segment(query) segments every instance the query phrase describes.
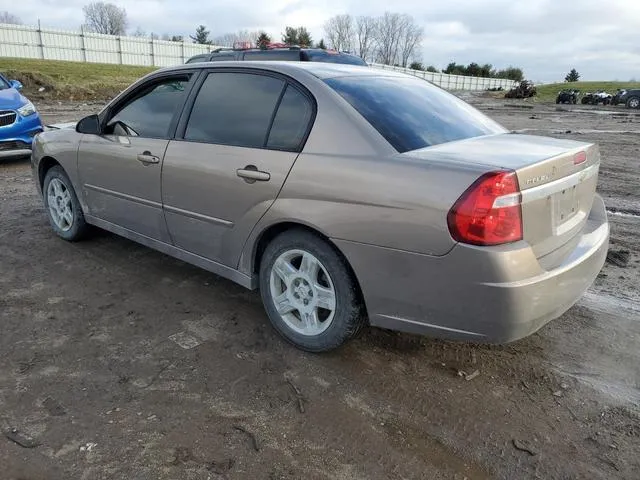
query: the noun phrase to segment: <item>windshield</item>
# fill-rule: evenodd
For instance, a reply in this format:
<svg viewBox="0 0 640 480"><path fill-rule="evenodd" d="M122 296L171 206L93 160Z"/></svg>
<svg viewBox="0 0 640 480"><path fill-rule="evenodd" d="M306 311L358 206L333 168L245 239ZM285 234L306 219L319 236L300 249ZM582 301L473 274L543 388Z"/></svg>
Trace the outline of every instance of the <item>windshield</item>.
<svg viewBox="0 0 640 480"><path fill-rule="evenodd" d="M7 80L1 75L0 76L0 90L8 89L11 88L11 87Z"/></svg>
<svg viewBox="0 0 640 480"><path fill-rule="evenodd" d="M328 79L324 81L348 102L400 153L448 142L486 135L501 133L506 133L506 129L457 97L424 80L404 77L379 77L351 76Z"/></svg>
<svg viewBox="0 0 640 480"><path fill-rule="evenodd" d="M332 53L324 51L306 51L305 54L308 58L309 61L316 62L334 63L367 66L367 63L358 56L338 53Z"/></svg>

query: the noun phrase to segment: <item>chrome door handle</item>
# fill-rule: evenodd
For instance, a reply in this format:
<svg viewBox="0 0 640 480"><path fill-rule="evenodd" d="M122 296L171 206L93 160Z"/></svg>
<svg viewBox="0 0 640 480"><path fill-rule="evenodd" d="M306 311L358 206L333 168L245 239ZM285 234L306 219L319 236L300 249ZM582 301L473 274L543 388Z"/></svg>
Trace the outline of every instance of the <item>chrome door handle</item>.
<svg viewBox="0 0 640 480"><path fill-rule="evenodd" d="M144 166L151 164L158 164L160 161L159 157L153 155L148 151L146 151L141 154L137 154L137 160L141 162Z"/></svg>
<svg viewBox="0 0 640 480"><path fill-rule="evenodd" d="M258 170L256 166L252 165L248 165L242 169L236 170L237 176L245 179L245 181L249 183L253 183L257 181L270 181L270 173Z"/></svg>

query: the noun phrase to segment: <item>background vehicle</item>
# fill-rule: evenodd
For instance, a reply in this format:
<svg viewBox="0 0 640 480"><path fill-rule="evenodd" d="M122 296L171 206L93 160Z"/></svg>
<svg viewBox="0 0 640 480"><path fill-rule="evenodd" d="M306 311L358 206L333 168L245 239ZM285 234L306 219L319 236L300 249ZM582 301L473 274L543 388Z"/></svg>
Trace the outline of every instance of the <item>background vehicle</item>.
<svg viewBox="0 0 640 480"><path fill-rule="evenodd" d="M609 231L604 203L595 193L600 159L597 145L560 139L513 134L455 96L421 79L388 71L306 62L195 63L156 71L123 92L99 114L83 118L74 129L50 130L36 137L32 165L53 231L68 241L80 240L90 223L219 274L249 288L260 288L265 309L275 329L286 339L306 351L331 350L355 335L368 322L374 326L451 338L500 343L524 337L567 310L595 279L606 258Z"/></svg>
<svg viewBox="0 0 640 480"><path fill-rule="evenodd" d="M505 98L517 98L515 99L529 98L537 95L537 90L532 81L523 80L516 86L510 90L505 94Z"/></svg>
<svg viewBox="0 0 640 480"><path fill-rule="evenodd" d="M580 91L573 89L567 90L562 90L558 95L556 99L556 104L565 103L576 104Z"/></svg>
<svg viewBox="0 0 640 480"><path fill-rule="evenodd" d="M636 109L640 108L640 89L636 89L628 90L620 89L612 99L612 104L616 105L620 104L624 104L628 108L632 108Z"/></svg>
<svg viewBox="0 0 640 480"><path fill-rule="evenodd" d="M598 104L608 105L612 102L613 96L604 91L598 91L596 92L591 92L587 93L582 97L581 102L583 104L599 105Z"/></svg>
<svg viewBox="0 0 640 480"><path fill-rule="evenodd" d="M33 104L19 92L23 86L16 80L10 81L0 74L0 157L27 156L31 154L31 145L34 136L42 131L42 126L40 118Z"/></svg>
<svg viewBox="0 0 640 480"><path fill-rule="evenodd" d="M232 49L219 49L209 54L203 54L194 56L187 60L186 64L201 62L234 61L292 61L315 62L346 64L367 66L367 63L358 56L333 50L327 50L315 48L303 48L296 46L277 46L272 48L260 49L253 48L245 49L240 48Z"/></svg>

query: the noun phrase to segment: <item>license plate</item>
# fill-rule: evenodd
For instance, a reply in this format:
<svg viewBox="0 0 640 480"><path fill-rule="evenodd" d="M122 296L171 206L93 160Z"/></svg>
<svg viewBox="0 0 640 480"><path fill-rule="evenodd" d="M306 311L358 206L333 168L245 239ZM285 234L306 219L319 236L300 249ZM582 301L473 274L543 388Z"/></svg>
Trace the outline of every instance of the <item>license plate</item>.
<svg viewBox="0 0 640 480"><path fill-rule="evenodd" d="M576 193L577 186L573 186L555 194L553 197L553 210L554 226L560 226L575 216L579 210L579 206Z"/></svg>

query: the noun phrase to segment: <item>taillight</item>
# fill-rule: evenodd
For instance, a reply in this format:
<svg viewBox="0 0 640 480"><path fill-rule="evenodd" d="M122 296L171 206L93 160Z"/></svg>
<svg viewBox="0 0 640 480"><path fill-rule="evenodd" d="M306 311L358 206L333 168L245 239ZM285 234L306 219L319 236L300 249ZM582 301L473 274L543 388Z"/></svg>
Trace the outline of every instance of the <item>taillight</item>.
<svg viewBox="0 0 640 480"><path fill-rule="evenodd" d="M496 245L518 241L523 238L522 227L521 196L518 181L514 171L495 171L483 175L470 186L456 202L448 214L447 219L450 232L455 240L464 243L483 246Z"/></svg>

